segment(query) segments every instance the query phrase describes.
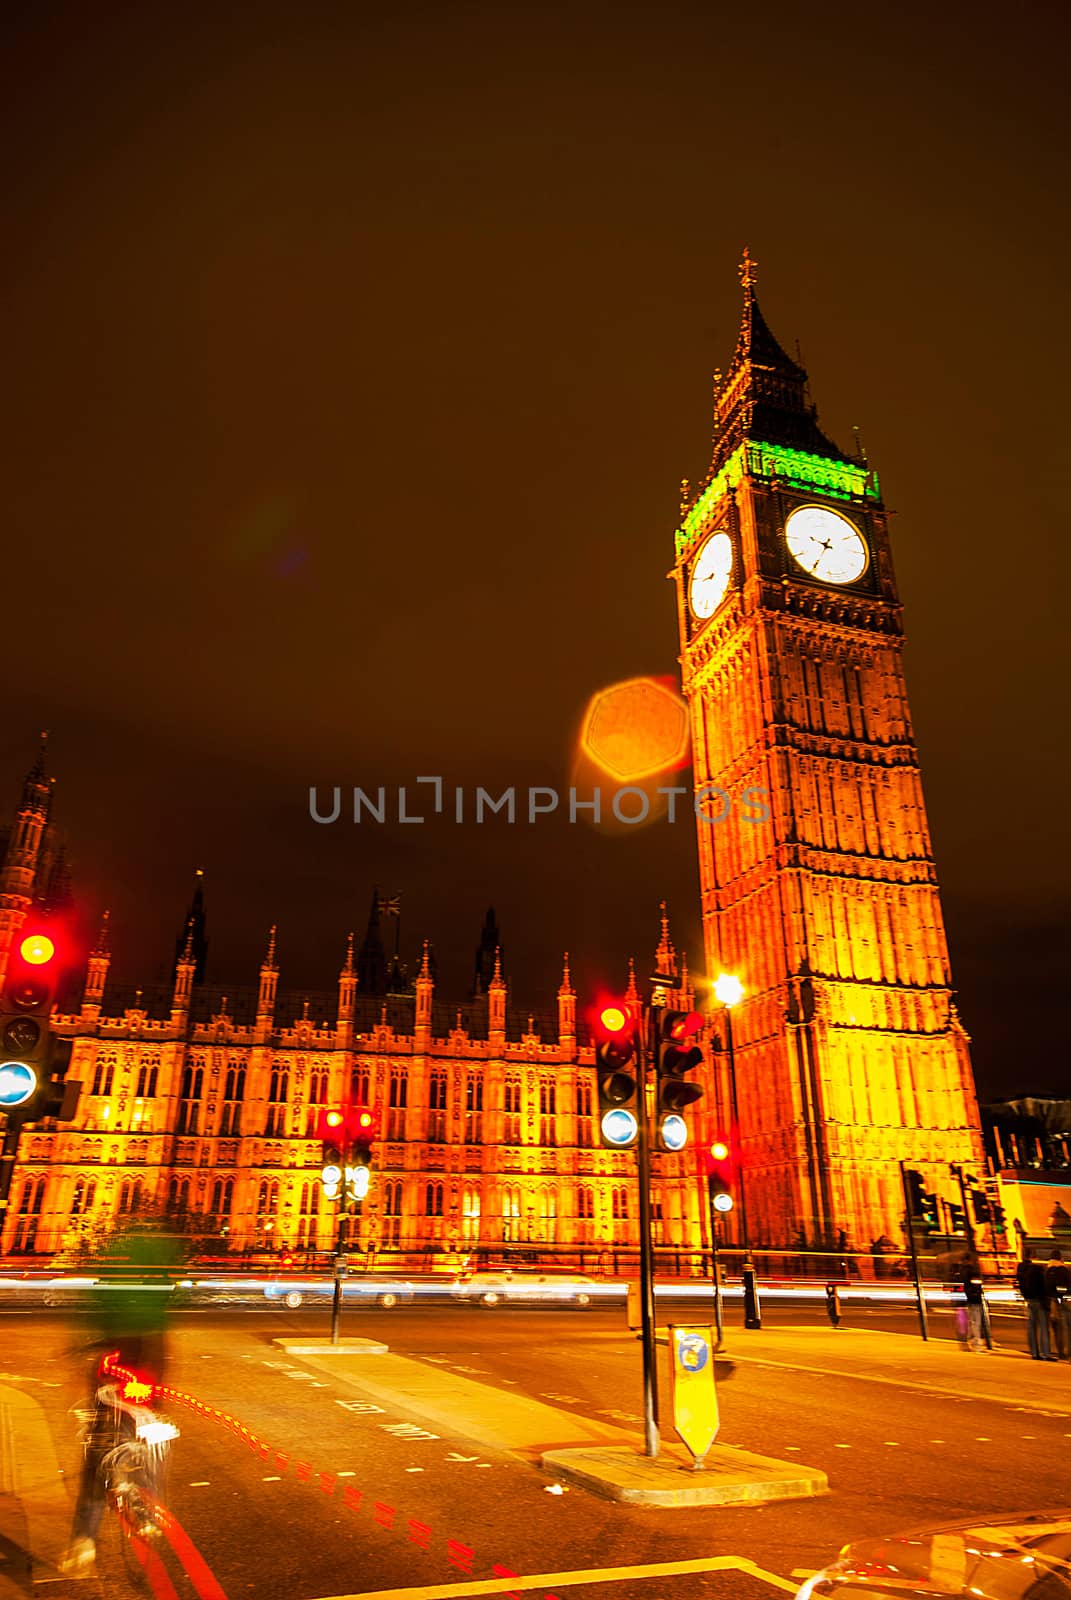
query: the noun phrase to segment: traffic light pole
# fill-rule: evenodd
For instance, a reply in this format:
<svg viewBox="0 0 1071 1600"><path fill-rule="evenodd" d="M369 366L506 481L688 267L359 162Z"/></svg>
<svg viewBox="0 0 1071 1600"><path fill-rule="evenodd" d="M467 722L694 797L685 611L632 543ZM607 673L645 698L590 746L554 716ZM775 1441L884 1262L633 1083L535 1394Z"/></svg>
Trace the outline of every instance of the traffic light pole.
<svg viewBox="0 0 1071 1600"><path fill-rule="evenodd" d="M713 1195L708 1182L707 1189L711 1236L711 1254L715 1318L717 1338L716 1349L720 1351L723 1347L723 1311L720 1280L719 1249L719 1221L717 1212L713 1202Z"/></svg>
<svg viewBox="0 0 1071 1600"><path fill-rule="evenodd" d="M906 1164L902 1159L899 1164L905 1208L905 1225L908 1239L916 1297L920 1334L924 1341L928 1341L927 1313L921 1283L917 1250L913 1226L913 1217Z"/></svg>
<svg viewBox="0 0 1071 1600"><path fill-rule="evenodd" d="M344 1182L340 1193L334 1271L331 1330L331 1345L339 1345L340 1339L343 1279L346 1271L346 1258L348 1239L348 1228L350 1199L347 1186Z"/></svg>
<svg viewBox="0 0 1071 1600"><path fill-rule="evenodd" d="M637 1145L639 1188L641 1336L643 1356L645 1455L649 1458L658 1458L660 1444L657 1378L651 1202L651 1116L649 1090L651 1048L654 1023L651 1008L646 1007L636 1030L639 1098L638 1137Z"/></svg>

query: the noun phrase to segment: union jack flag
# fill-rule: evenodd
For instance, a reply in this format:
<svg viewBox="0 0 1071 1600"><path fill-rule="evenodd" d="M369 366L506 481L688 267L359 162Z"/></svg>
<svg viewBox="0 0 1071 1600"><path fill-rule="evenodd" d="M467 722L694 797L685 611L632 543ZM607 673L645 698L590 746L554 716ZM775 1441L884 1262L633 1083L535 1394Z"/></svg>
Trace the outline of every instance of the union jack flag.
<svg viewBox="0 0 1071 1600"><path fill-rule="evenodd" d="M400 895L389 898L380 897L378 903L378 910L381 915L396 917L400 916Z"/></svg>

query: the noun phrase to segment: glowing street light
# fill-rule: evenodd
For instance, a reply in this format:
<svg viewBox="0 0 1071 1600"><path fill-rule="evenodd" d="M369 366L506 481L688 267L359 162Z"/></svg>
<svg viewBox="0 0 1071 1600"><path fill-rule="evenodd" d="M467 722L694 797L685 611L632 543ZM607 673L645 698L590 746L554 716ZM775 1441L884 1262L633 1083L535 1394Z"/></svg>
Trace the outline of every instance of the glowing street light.
<svg viewBox="0 0 1071 1600"><path fill-rule="evenodd" d="M730 1008L741 1001L745 992L744 987L737 976L723 972L718 976L713 986L715 996L724 1007Z"/></svg>

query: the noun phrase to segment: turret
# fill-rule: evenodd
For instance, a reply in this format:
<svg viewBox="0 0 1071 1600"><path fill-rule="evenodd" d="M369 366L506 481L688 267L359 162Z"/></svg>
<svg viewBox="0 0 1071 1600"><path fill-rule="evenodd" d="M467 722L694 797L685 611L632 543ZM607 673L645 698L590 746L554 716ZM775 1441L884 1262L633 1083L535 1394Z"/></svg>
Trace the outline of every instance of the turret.
<svg viewBox="0 0 1071 1600"><path fill-rule="evenodd" d="M416 1001L415 1010L415 1026L418 1036L423 1032L425 1043L430 1035L434 983L429 952L429 942L425 938L423 946L423 958L415 982Z"/></svg>
<svg viewBox="0 0 1071 1600"><path fill-rule="evenodd" d="M387 968L384 948L380 930L380 900L377 887L373 891L367 929L358 954L357 971L359 988L363 995L383 995L387 990Z"/></svg>
<svg viewBox="0 0 1071 1600"><path fill-rule="evenodd" d="M88 962L86 979L81 1008L83 1019L94 1022L99 1016L111 958L109 921L111 912L104 910L96 941Z"/></svg>
<svg viewBox="0 0 1071 1600"><path fill-rule="evenodd" d="M576 997L571 981L568 952L564 952L563 973L558 992L558 1030L559 1042L563 1049L569 1053L575 1045L576 1033Z"/></svg>
<svg viewBox="0 0 1071 1600"><path fill-rule="evenodd" d="M193 918L187 926L185 942L177 959L171 1010L172 1023L178 1027L188 1014L196 967Z"/></svg>
<svg viewBox="0 0 1071 1600"><path fill-rule="evenodd" d="M488 1027L489 1041L496 1043L500 1049L504 1046L505 1038L507 986L502 976L500 951L496 951L493 972L488 988Z"/></svg>
<svg viewBox="0 0 1071 1600"><path fill-rule="evenodd" d="M357 986L357 977L354 962L354 936L351 931L347 937L347 944L344 962L338 978L338 999L336 1029L336 1040L339 1047L344 1049L350 1047L353 1032Z"/></svg>
<svg viewBox="0 0 1071 1600"><path fill-rule="evenodd" d="M660 902L661 923L661 937L655 953L655 971L662 974L677 976L678 969L675 949L669 936L668 918L666 902Z"/></svg>
<svg viewBox="0 0 1071 1600"><path fill-rule="evenodd" d="M268 948L260 970L256 1024L256 1034L258 1041L262 1042L270 1037L273 1025L278 975L276 956L276 926L272 925L270 930Z"/></svg>
<svg viewBox="0 0 1071 1600"><path fill-rule="evenodd" d="M0 879L0 983L4 981L11 945L32 900L43 834L50 813L51 787L45 771L47 734L43 732L37 757L24 781L20 804L11 833Z"/></svg>
<svg viewBox="0 0 1071 1600"><path fill-rule="evenodd" d="M192 957L194 968L192 982L199 984L204 982L208 943L206 932L206 912L204 894L204 871L197 868L191 901L184 921L183 930L176 940L174 973L177 982L179 965L187 949Z"/></svg>

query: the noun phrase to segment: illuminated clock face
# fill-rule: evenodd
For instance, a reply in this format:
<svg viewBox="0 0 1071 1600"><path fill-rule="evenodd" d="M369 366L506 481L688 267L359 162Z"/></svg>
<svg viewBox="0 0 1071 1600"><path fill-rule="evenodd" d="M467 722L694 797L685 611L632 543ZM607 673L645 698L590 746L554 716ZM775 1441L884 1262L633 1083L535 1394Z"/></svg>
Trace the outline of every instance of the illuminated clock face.
<svg viewBox="0 0 1071 1600"><path fill-rule="evenodd" d="M805 571L824 582L846 584L857 580L866 570L869 558L866 544L858 531L847 519L825 507L807 506L793 512L786 522L786 543L793 558Z"/></svg>
<svg viewBox="0 0 1071 1600"><path fill-rule="evenodd" d="M695 617L702 620L711 617L722 601L729 585L733 562L733 550L732 541L728 533L720 532L714 534L703 546L692 568L689 586L689 604Z"/></svg>

